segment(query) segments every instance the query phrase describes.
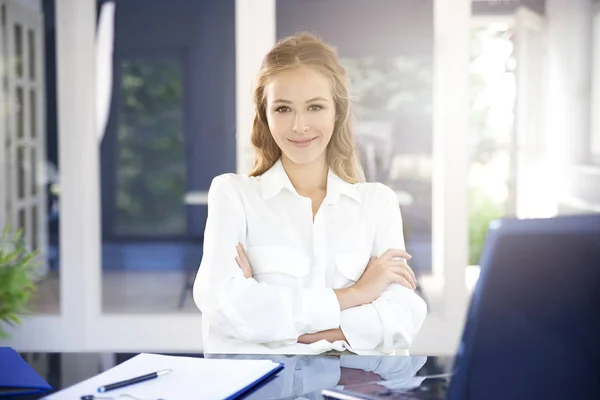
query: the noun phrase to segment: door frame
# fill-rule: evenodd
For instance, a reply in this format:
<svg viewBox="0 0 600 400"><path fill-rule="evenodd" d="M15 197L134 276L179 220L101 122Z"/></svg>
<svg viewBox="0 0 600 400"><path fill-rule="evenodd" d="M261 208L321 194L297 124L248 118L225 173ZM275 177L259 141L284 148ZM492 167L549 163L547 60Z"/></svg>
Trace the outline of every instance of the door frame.
<svg viewBox="0 0 600 400"><path fill-rule="evenodd" d="M7 112L6 119L7 125L0 126L0 159L5 161L0 164L0 187L6 195L0 205L0 232L5 222L15 230L23 225L25 243L28 248L39 251L40 265L37 272L41 278L48 272L48 245L46 168L45 79L43 66L44 54L44 24L42 15L11 1L0 1L0 5L5 6L6 32L0 32L0 57L10 61L3 67L7 85L6 92L0 80L0 101L4 101L0 113ZM22 37L22 59L23 77L16 76L11 60L16 55L14 31L15 24L20 24ZM17 133L18 119L17 101L15 93L17 88L22 89L22 121L23 137L19 138ZM23 198L19 194L19 166L17 162L18 148L23 149ZM32 122L35 126L35 137L30 136L33 130ZM35 48L30 52L32 38ZM35 60L29 60L31 54Z"/></svg>

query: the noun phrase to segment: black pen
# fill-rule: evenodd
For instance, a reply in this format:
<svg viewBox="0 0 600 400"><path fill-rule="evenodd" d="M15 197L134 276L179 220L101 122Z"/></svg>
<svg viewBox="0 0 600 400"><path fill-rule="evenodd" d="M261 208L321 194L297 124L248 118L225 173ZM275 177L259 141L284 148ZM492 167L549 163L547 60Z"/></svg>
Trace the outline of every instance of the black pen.
<svg viewBox="0 0 600 400"><path fill-rule="evenodd" d="M160 376L165 375L171 372L171 368L166 370L164 370L147 374L145 375L133 378L123 381L114 383L99 387L97 390L101 393L105 392L119 388L135 384L149 380L154 379Z"/></svg>

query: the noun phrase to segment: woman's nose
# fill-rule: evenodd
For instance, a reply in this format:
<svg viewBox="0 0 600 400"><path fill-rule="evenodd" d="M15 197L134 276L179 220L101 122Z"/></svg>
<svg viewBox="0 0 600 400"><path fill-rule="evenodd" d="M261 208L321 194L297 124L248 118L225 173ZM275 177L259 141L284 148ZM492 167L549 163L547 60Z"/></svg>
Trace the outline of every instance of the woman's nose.
<svg viewBox="0 0 600 400"><path fill-rule="evenodd" d="M306 120L302 114L297 112L294 118L294 123L292 128L294 132L299 133L308 131L308 127L306 124Z"/></svg>

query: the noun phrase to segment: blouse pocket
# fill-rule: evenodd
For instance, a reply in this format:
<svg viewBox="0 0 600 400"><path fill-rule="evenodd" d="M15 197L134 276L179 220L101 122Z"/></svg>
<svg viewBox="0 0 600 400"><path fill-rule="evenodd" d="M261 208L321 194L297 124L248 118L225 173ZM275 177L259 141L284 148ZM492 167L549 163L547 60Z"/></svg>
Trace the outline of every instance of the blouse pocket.
<svg viewBox="0 0 600 400"><path fill-rule="evenodd" d="M248 247L246 251L253 273L253 277L259 282L293 287L298 285L309 272L309 262L308 258L294 249L287 247L271 247L262 246L258 247Z"/></svg>
<svg viewBox="0 0 600 400"><path fill-rule="evenodd" d="M335 256L336 269L336 273L334 281L334 286L337 288L344 288L352 285L360 279L365 270L369 260L369 255L364 253L348 253Z"/></svg>

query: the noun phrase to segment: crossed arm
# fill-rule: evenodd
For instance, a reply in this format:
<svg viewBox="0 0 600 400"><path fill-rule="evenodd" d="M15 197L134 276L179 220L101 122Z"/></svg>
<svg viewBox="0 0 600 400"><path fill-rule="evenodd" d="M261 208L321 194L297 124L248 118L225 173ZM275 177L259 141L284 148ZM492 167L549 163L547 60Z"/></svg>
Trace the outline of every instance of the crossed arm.
<svg viewBox="0 0 600 400"><path fill-rule="evenodd" d="M240 340L258 343L313 343L323 339L329 341L345 340L353 349L389 352L396 348L408 348L426 316L426 304L413 290L414 276L404 261L396 257L409 257L400 250L385 250L403 248L402 223L397 201L392 191L384 187L378 207L383 218L377 224L374 253L380 256L372 259L359 282L347 289L315 288L292 288L258 283L253 277L245 276L241 266L235 261L237 243L245 243L246 221L243 204L230 178L221 177L214 180L209 191L209 207L202 263L194 287L194 298L201 311L209 317L211 325L218 326L222 333Z"/></svg>
<svg viewBox="0 0 600 400"><path fill-rule="evenodd" d="M412 290L416 289L416 277L408 265L406 260L413 257L401 249L390 249L380 257L371 257L364 274L356 285L342 289L334 289L341 311L365 304L369 304L376 298L392 283L398 283ZM309 344L324 340L331 342L343 340L348 341L342 329L340 327L312 333L301 334L298 338L298 343ZM253 277L253 271L243 245L240 243L236 246L237 254L235 261L246 279ZM403 258L398 260L399 256Z"/></svg>

